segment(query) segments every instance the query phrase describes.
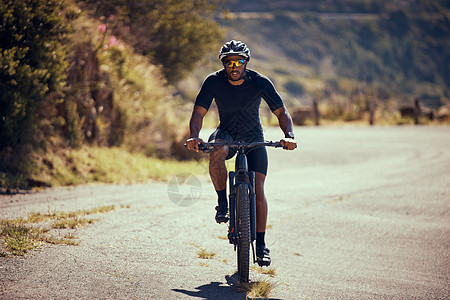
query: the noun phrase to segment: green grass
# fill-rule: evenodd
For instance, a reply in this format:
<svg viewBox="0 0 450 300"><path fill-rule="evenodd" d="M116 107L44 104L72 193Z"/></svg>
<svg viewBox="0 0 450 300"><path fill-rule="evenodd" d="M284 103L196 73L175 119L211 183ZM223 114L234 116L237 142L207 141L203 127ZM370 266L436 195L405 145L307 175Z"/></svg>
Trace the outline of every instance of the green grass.
<svg viewBox="0 0 450 300"><path fill-rule="evenodd" d="M89 215L110 212L116 208L113 206L103 206L86 210L80 210L72 212L53 212L44 214L40 213L30 213L26 219L20 218L12 220L0 220L0 241L3 241L4 247L6 252L0 250L0 257L7 257L11 255L16 256L24 256L28 251L39 249L43 244L68 245L78 245L77 241L73 241L78 238L72 234L67 234L62 238L55 237L50 233L50 229L75 229L89 225L98 220L85 218L84 217Z"/></svg>
<svg viewBox="0 0 450 300"><path fill-rule="evenodd" d="M3 226L0 236L4 237L4 243L6 248L14 255L22 256L29 251L35 249L39 247L39 233L31 228L21 225L7 224Z"/></svg>
<svg viewBox="0 0 450 300"><path fill-rule="evenodd" d="M37 228L29 225L18 223L16 226L17 221L13 222L3 221L0 225L1 229L0 236L0 240L3 239L5 248L9 253L10 255L17 256L24 256L28 251L39 249L43 244L66 245L79 245L72 237L57 238L49 234L49 230ZM1 257L5 257L9 256L7 252L1 252Z"/></svg>
<svg viewBox="0 0 450 300"><path fill-rule="evenodd" d="M92 183L121 183L128 184L144 182L151 180L169 181L174 175L183 173L203 175L208 174L208 163L206 160L202 161L186 161L182 162L171 159L162 159L149 157L141 153L131 153L124 148L115 147L111 148L93 147L84 146L79 149L70 149L62 150L57 153L45 153L45 159L41 159L38 161L50 161L50 164L39 163L32 177L38 178L50 186L65 186ZM6 179L2 180L6 183L11 181Z"/></svg>

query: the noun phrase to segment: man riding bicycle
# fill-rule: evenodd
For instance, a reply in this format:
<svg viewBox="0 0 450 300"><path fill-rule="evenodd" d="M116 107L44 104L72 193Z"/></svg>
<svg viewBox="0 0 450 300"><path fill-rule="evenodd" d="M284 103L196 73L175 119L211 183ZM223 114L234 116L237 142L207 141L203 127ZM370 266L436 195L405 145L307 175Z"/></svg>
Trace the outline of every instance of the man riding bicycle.
<svg viewBox="0 0 450 300"><path fill-rule="evenodd" d="M250 49L241 41L231 40L222 46L219 56L224 68L207 76L197 96L190 121L190 138L185 142L188 149L198 151L198 145L203 142L199 137L204 117L214 99L218 108L220 123L218 127L209 138L208 142L230 142L234 141L251 142L264 142L263 131L259 116L259 109L262 97L278 119L280 127L286 136L280 141L283 148L291 151L297 147L294 138L292 120L281 98L271 81L263 75L255 71L246 69L248 63L250 59ZM257 234L256 239L256 251L257 261L260 266L267 266L271 263L269 251L265 244L265 234L268 210L267 201L264 192L264 184L267 172L268 162L267 153L265 147L259 147L247 153L249 171L255 171L256 217ZM236 152L226 146L222 146L210 153L209 171L211 179L218 196L218 202L215 219L217 223L228 222L228 203L226 193L227 172L225 160L232 158Z"/></svg>

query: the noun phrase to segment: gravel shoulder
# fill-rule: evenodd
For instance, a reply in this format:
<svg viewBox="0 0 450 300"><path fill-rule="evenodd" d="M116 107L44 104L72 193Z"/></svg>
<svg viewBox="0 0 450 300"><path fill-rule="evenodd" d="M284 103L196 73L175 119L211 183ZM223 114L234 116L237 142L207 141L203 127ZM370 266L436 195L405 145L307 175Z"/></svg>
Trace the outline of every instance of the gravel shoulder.
<svg viewBox="0 0 450 300"><path fill-rule="evenodd" d="M295 128L301 147L292 153L269 148L269 175L266 181L266 193L269 203L267 242L271 252L276 276L272 278L252 270L251 279L267 278L277 285L271 295L274 299L449 299L450 293L450 127L404 127L346 128ZM49 189L25 194L0 195L0 219L26 217L30 212L67 211L92 208L104 205L116 205L116 211L96 216L100 221L83 229L76 230L75 235L79 236L80 246L46 246L23 257L0 258L0 299L160 299L246 299L245 295L236 288L235 274L236 266L234 249L225 239L227 226L214 223L215 193L209 180L206 173L176 178L169 183L155 182L133 185L96 185ZM181 202L184 206L174 204L174 195L191 195L196 203ZM196 255L200 248L217 253L213 259L200 259ZM279 139L279 129L270 129L265 133L268 139Z"/></svg>

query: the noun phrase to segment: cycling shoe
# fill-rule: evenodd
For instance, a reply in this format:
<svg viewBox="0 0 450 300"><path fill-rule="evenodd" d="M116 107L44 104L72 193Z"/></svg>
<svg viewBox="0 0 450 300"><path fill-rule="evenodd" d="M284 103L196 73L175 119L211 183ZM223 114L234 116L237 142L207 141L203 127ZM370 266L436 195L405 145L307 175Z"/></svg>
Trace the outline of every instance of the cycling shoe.
<svg viewBox="0 0 450 300"><path fill-rule="evenodd" d="M215 218L216 222L220 224L220 223L224 223L228 221L228 208L225 206L216 206L216 213Z"/></svg>
<svg viewBox="0 0 450 300"><path fill-rule="evenodd" d="M264 266L268 266L271 264L270 251L269 249L263 246L262 247L258 246L257 245L256 254L256 260L259 266L263 267Z"/></svg>

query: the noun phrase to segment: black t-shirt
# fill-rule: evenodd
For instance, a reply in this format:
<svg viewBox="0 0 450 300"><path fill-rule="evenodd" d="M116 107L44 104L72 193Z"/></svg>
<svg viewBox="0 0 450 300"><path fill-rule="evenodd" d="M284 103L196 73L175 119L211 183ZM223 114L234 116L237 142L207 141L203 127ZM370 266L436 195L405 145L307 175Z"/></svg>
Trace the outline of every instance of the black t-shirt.
<svg viewBox="0 0 450 300"><path fill-rule="evenodd" d="M205 80L196 99L195 104L208 110L214 98L218 109L220 121L219 128L225 130L236 140L250 142L263 140L263 132L260 121L259 114L259 109L262 97L272 111L276 110L284 105L282 100L271 81L265 76L255 71L247 70L244 78L245 80L243 84L235 86L230 83L226 77L225 70L222 69L209 75Z"/></svg>

